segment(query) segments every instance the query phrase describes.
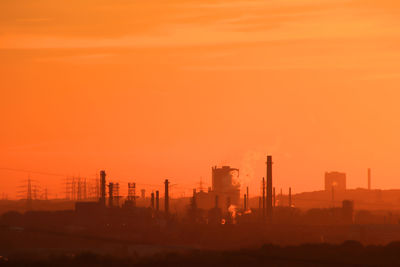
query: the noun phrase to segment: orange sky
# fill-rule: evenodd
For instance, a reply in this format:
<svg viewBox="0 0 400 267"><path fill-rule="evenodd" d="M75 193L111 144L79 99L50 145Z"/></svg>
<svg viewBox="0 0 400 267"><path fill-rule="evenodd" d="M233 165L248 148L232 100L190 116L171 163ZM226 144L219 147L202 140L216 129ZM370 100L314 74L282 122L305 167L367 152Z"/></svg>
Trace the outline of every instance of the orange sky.
<svg viewBox="0 0 400 267"><path fill-rule="evenodd" d="M259 180L264 174L266 153L274 156L274 182L277 188L292 186L294 192L323 189L323 172L334 170L347 172L348 187L366 187L366 168L371 167L373 171L372 187L400 188L399 154L400 150L400 90L400 2L392 0L269 0L262 1L228 0L153 0L149 1L125 0L28 0L24 1L2 0L0 4L0 113L0 167L61 174L53 177L31 172L30 177L48 188L52 196L61 195L63 176L78 175L93 178L100 169L105 169L111 178L122 183L135 180L139 186L161 184L164 178L170 178L174 186L171 191L177 196L185 192L187 196L202 176L209 185L212 165L228 164L241 169L242 184L250 186L253 195L259 192ZM0 170L0 191L12 198L29 173Z"/></svg>

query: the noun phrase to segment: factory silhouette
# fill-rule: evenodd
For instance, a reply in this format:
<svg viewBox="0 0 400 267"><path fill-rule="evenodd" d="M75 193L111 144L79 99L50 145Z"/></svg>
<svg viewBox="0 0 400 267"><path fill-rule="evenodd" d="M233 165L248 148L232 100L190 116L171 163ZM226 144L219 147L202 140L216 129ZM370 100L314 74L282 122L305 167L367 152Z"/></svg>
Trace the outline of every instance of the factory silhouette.
<svg viewBox="0 0 400 267"><path fill-rule="evenodd" d="M96 255L112 255L116 257L145 257L167 252L180 253L187 253L194 250L230 250L259 247L268 244L283 246L298 246L299 251L305 249L302 244L338 244L351 240L357 243L344 243L352 249L369 245L382 246L400 239L400 213L396 210L394 200L399 194L400 190L371 190L371 169L367 173L367 189L346 189L346 173L334 172L325 172L325 187L323 191L299 193L294 196L290 187L285 195L274 187L272 155L266 157L265 177L260 178L260 196L250 196L248 186L241 192L240 170L229 166L212 166L211 171L211 187L207 188L193 189L193 193L190 197L170 198L171 179L164 179L163 190L155 190L147 196L144 188L138 194L135 182L128 183L126 196L122 197L119 182L109 182L106 170L100 171L97 190L89 190L85 179L74 179L67 182L67 201L46 199L39 200L34 196L37 194L30 178L27 182L26 198L19 201L3 201L0 222L0 232L3 238L0 242L0 256L5 255L11 259L20 259L21 253L30 263L32 259L49 260L55 255L66 257L65 262L72 260L65 255L90 252ZM275 247L268 247L267 251L284 254L285 249L279 250ZM88 191L96 192L90 199ZM387 201L392 202L392 208ZM163 258L163 262L170 261ZM341 248L331 247L335 250Z"/></svg>
<svg viewBox="0 0 400 267"><path fill-rule="evenodd" d="M287 196L287 206L276 207L278 200L283 204L283 194L281 189L280 196L276 197L276 190L273 186L272 169L272 156L267 156L266 163L266 177L261 178L261 196L254 198L250 201L249 188L247 187L241 197L239 174L239 169L228 166L212 166L212 186L206 190L202 188L198 191L193 188L193 194L183 215L170 212L170 198L169 193L170 181L165 179L163 193L158 190L150 194L150 199L145 197L145 190L141 189L141 197L136 196L136 183L128 183L128 193L123 203L121 203L119 184L113 182L107 183L107 176L105 170L100 171L99 196L98 201L76 201L74 210L78 214L84 215L101 216L111 212L118 215L113 215L114 218L139 211L148 217L170 221L176 221L182 218L192 223L209 224L236 224L242 222L265 223L270 224L283 222L282 211L286 212L293 217L296 212L292 200L291 187ZM334 207L334 195L346 192L346 173L328 172L325 175L325 191L332 195L332 204ZM343 200L341 209L333 216L337 222L352 223L354 219L354 205L352 200ZM278 209L278 217L274 218L274 209Z"/></svg>
<svg viewBox="0 0 400 267"><path fill-rule="evenodd" d="M201 190L198 192L194 188L187 214L187 219L192 222L196 223L215 224L229 224L236 223L237 218L249 214L248 217L254 217L253 212L250 207L249 192L248 188L241 199L239 176L239 169L228 166L219 167L215 166L212 169L212 186L207 191ZM136 187L136 183L128 183L128 194L124 202L120 203L119 183L107 182L106 170L100 171L100 195L98 201L89 201L83 202L79 201L75 203L75 211L77 214L99 216L112 212L121 215L131 213L135 211L142 210L142 214L152 218L157 217L167 220L174 220L175 215L170 214L170 200L169 191L170 181L165 178L163 197L162 199L158 190L151 193L149 204L144 195L146 191L142 190L142 198L145 203L141 203L141 207L137 205ZM258 210L254 212L258 215L257 219L252 218L261 222L272 223L273 219L273 209L275 198L272 182L272 156L267 156L266 181L262 177L262 196L259 197L259 203ZM159 201L163 202L162 209ZM243 198L243 204L240 202ZM115 218L120 215L114 215Z"/></svg>

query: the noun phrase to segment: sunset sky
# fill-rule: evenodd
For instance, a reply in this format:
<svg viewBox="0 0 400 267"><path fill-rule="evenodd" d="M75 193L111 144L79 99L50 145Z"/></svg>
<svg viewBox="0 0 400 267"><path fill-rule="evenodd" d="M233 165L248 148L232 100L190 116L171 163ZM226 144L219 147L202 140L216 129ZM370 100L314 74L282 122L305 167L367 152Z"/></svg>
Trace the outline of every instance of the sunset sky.
<svg viewBox="0 0 400 267"><path fill-rule="evenodd" d="M372 168L372 188L400 188L400 1L396 0L159 0L1 0L0 5L0 124L0 192L13 198L28 176L44 187L48 187L51 197L64 197L64 177L73 175L94 178L100 169L105 169L110 178L123 184L134 180L140 188L155 189L166 178L171 179L173 196L189 195L192 188L197 186L201 177L208 186L211 180L211 166L224 164L239 168L242 184L249 185L253 196L259 193L259 181L265 174L265 155L272 154L274 162L274 185L285 192L290 185L294 193L323 189L324 171L342 171L347 173L348 188L367 187L367 167ZM25 170L30 172L13 171L8 169Z"/></svg>

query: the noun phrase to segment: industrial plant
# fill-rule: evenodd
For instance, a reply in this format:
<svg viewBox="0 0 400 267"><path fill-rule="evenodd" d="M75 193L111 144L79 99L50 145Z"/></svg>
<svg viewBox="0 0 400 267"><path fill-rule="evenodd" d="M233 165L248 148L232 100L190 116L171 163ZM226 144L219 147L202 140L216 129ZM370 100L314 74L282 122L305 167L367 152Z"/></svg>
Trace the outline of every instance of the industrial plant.
<svg viewBox="0 0 400 267"><path fill-rule="evenodd" d="M135 253L146 250L134 244L148 244L153 247L164 245L176 247L199 247L209 249L233 249L267 243L283 245L297 245L305 243L337 243L350 239L354 239L363 244L379 244L400 239L400 213L396 212L395 207L390 211L383 211L380 206L390 207L387 201L392 201L400 192L371 189L371 169L367 173L367 189L346 189L346 174L342 172L327 172L324 177L325 190L293 194L293 188L275 188L273 176L273 158L269 154L265 159L265 176L259 178L260 190L259 195L250 195L249 187L241 184L240 169L229 166L212 166L210 174L211 187L205 188L193 188L191 196L171 197L171 189L174 185L173 178L163 179L160 183L160 190L139 189L135 181L127 182L124 192L120 189L122 184L108 175L106 170L101 170L97 179L93 181L78 177L73 177L66 180L66 195L64 200L48 199L47 194L40 197L34 180L28 179L25 187L21 192L22 198L17 204L14 209L9 206L2 214L0 218L4 240L33 249L37 242L44 244L50 243L63 251L89 250L98 253L108 253L116 245L134 249Z"/></svg>
<svg viewBox="0 0 400 267"><path fill-rule="evenodd" d="M191 222L210 224L233 224L241 221L245 217L247 222L252 221L255 223L273 223L273 203L275 199L272 178L272 156L267 156L266 167L266 180L263 176L261 183L262 187L262 196L259 197L259 206L253 206L250 200L248 186L241 197L240 173L239 169L228 166L216 167L218 166L212 166L211 173L212 186L206 192L202 190L198 192L194 188L187 214L183 216ZM157 220L161 219L170 221L177 220L182 217L180 214L170 212L170 201L169 191L170 181L165 178L164 185L164 190L161 195L159 191L152 192L149 199L144 196L144 188L142 191L142 197L136 196L136 183L128 183L128 191L125 197L121 197L120 187L119 183L107 182L107 175L105 170L100 171L99 188L99 197L98 201L77 201L75 204L75 213L80 215L87 223L94 217L98 217L107 218L107 216L113 217L113 220L118 220L127 216L136 222L153 218ZM140 198L140 205L136 202Z"/></svg>
<svg viewBox="0 0 400 267"><path fill-rule="evenodd" d="M208 225L249 224L266 224L271 225L300 223L299 224L314 224L322 220L329 224L351 224L360 219L354 214L354 199L345 197L352 191L346 190L346 173L332 172L325 174L325 192L320 201L329 203L329 210L321 210L317 220L308 213L303 211L301 207L309 204L302 194L292 195L292 187L287 188L287 194L283 194L282 187L279 191L274 187L273 178L273 163L272 156L268 155L265 162L265 176L259 179L261 188L259 196L250 196L248 186L241 185L240 170L229 166L212 166L211 171L211 186L205 190L202 186L199 190L193 188L192 197L170 198L171 179L164 179L163 184L164 190L155 190L146 196L146 188L141 188L139 195L135 181L127 182L127 192L121 192L120 183L108 178L106 170L101 170L93 188L86 179L77 177L67 180L66 196L68 203L73 203L72 210L67 213L77 225L88 227L92 225L101 226L100 221L108 228L118 225L146 225L151 224L158 225L166 223L184 223ZM39 217L45 214L36 212L34 195L30 178L25 192L26 198L25 210L30 213ZM370 169L368 175L369 185L371 178ZM315 192L313 198L318 198Z"/></svg>

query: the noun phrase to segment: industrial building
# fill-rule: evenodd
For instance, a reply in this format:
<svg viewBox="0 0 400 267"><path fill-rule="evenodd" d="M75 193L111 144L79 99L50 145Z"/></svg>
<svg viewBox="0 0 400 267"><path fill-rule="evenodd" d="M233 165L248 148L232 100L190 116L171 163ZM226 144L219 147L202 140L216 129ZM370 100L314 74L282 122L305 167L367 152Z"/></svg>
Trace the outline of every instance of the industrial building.
<svg viewBox="0 0 400 267"><path fill-rule="evenodd" d="M227 210L230 205L241 206L240 195L240 188L239 173L239 169L228 166L216 167L218 166L212 166L212 187L208 187L208 191L203 191L201 188L200 191L195 193L197 204L198 207L204 209L216 208L220 208L223 210Z"/></svg>
<svg viewBox="0 0 400 267"><path fill-rule="evenodd" d="M326 172L325 175L325 191L333 191L331 190L338 191L345 191L346 189L346 173L336 172Z"/></svg>
<svg viewBox="0 0 400 267"><path fill-rule="evenodd" d="M233 168L229 166L223 166L219 168L215 166L212 169L212 192L219 197L222 201L226 201L233 205L240 205L240 190L239 173L239 169Z"/></svg>

